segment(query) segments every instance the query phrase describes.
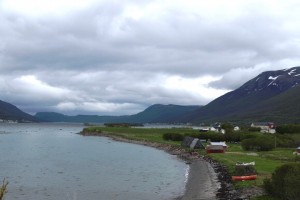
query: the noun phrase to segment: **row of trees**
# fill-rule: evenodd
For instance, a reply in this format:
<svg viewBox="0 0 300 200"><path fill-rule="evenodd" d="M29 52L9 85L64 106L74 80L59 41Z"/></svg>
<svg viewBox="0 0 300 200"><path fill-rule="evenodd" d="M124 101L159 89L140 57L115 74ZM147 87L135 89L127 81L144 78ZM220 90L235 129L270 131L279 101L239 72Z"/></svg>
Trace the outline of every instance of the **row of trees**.
<svg viewBox="0 0 300 200"><path fill-rule="evenodd" d="M296 134L300 134L300 124L286 124L284 125L278 125L276 128L276 133L283 134L287 133ZM229 123L225 123L221 125L221 128L225 130L225 131L230 133L233 132L233 128L235 127ZM243 127L243 129L248 131L251 132L260 132L261 130L261 128L259 127L247 127L249 128Z"/></svg>
<svg viewBox="0 0 300 200"><path fill-rule="evenodd" d="M281 125L276 127L276 132L280 134L288 133L293 134L300 133L300 124L288 124L286 125Z"/></svg>

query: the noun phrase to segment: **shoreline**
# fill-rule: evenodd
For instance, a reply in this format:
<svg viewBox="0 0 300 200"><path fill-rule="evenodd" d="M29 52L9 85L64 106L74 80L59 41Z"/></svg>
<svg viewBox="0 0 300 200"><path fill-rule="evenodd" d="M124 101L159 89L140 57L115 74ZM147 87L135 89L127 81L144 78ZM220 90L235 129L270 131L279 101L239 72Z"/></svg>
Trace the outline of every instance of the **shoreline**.
<svg viewBox="0 0 300 200"><path fill-rule="evenodd" d="M196 152L191 153L180 147L175 147L171 145L152 142L146 141L142 141L127 139L120 136L114 135L107 132L97 133L99 132L82 132L78 133L83 136L96 136L107 137L111 139L116 141L130 143L152 147L157 149L162 150L172 155L175 155L179 158L185 162L190 165L189 173L188 178L183 196L177 197L173 200L186 200L201 199L206 200L229 199L244 199L238 197L238 193L233 187L231 181L231 177L228 173L226 167L222 165L208 157L200 155Z"/></svg>

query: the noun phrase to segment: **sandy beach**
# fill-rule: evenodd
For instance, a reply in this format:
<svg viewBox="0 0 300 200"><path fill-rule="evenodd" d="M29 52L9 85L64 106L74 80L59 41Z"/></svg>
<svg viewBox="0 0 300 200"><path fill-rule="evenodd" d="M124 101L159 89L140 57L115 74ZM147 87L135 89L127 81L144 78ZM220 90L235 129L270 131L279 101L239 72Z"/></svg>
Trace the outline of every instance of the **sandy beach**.
<svg viewBox="0 0 300 200"><path fill-rule="evenodd" d="M190 166L190 170L187 183L186 186L185 194L181 197L180 197L175 200L216 200L216 194L220 184L219 185L218 180L213 168L206 161L201 159L198 159L191 162Z"/></svg>

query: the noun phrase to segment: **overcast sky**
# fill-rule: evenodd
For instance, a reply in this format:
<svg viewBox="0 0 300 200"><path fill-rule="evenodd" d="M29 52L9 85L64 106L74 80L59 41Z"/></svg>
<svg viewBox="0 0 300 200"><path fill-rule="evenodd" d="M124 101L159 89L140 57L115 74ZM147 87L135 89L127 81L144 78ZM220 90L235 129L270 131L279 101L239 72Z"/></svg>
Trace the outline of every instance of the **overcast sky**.
<svg viewBox="0 0 300 200"><path fill-rule="evenodd" d="M31 114L41 111L53 111L71 115L82 114L115 115L134 114L153 104L205 105L220 95L237 88L250 79L265 71L300 66L300 1L296 0L153 0L0 0L0 99L11 103Z"/></svg>

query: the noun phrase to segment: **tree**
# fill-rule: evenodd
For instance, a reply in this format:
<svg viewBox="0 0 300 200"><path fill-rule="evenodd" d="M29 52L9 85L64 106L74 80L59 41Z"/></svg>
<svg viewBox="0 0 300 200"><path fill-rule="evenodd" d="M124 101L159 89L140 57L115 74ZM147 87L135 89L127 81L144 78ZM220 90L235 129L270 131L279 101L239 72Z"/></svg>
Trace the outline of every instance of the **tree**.
<svg viewBox="0 0 300 200"><path fill-rule="evenodd" d="M274 197L275 197L282 200L294 200L299 199L300 195L300 164L298 163L288 163L290 164L285 164L277 168L272 175L271 179L266 179L264 182L264 187L267 193Z"/></svg>
<svg viewBox="0 0 300 200"><path fill-rule="evenodd" d="M221 125L221 128L225 130L225 133L232 133L234 128L235 127L231 124L229 123L225 123Z"/></svg>

